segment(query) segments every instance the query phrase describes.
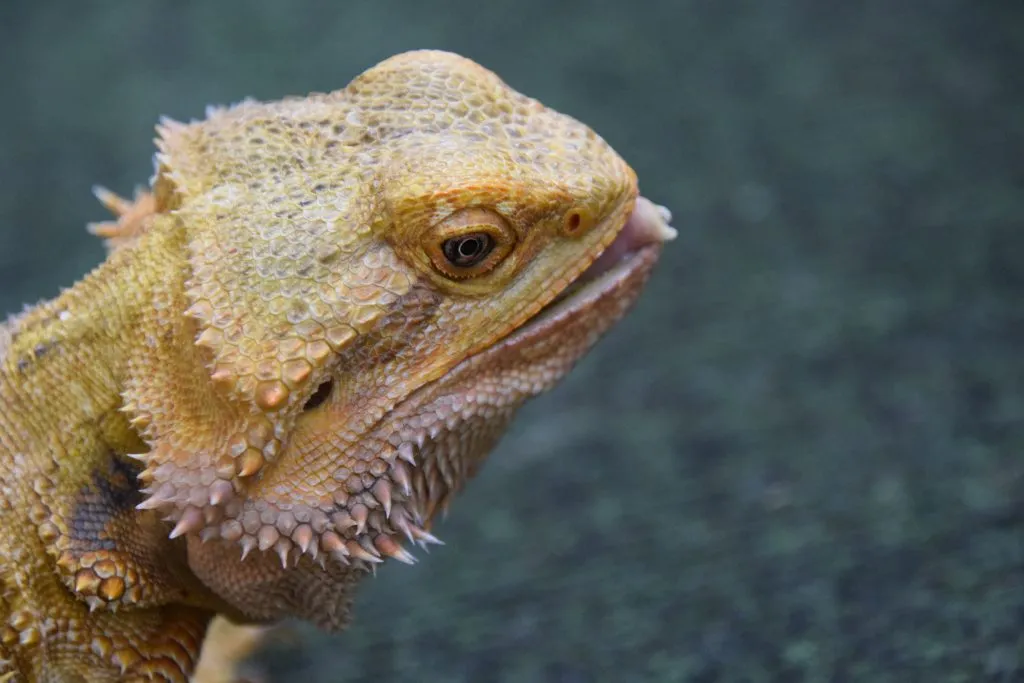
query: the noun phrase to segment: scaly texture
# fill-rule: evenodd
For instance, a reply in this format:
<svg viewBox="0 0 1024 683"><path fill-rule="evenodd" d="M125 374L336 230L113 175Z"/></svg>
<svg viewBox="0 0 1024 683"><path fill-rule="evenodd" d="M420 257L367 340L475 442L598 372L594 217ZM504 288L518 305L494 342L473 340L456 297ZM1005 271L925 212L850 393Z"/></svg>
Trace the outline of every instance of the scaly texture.
<svg viewBox="0 0 1024 683"><path fill-rule="evenodd" d="M212 614L259 622L298 616L330 630L345 626L354 583L384 558L414 561L405 544L436 544L430 522L478 468L524 400L552 386L633 303L671 230L665 214L638 195L633 171L589 128L507 88L495 75L468 60L441 52L413 52L384 61L336 93L210 110L203 122L160 124L155 179L130 202L99 189L96 194L118 219L90 227L108 240L109 259L77 285L0 327L0 507L3 511L0 567L0 680L185 680Z"/></svg>

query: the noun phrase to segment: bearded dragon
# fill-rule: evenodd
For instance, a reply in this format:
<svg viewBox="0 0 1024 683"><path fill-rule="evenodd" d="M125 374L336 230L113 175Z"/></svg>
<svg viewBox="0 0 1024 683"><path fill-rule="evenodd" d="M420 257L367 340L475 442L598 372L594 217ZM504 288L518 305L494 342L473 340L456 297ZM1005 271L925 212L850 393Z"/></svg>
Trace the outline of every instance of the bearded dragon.
<svg viewBox="0 0 1024 683"><path fill-rule="evenodd" d="M207 628L216 615L252 625L296 617L333 632L347 625L355 584L386 557L412 563L411 547L439 542L431 532L433 518L477 471L523 401L551 387L636 300L671 230L666 212L640 196L633 170L591 129L511 89L494 74L469 60L442 51L417 51L388 58L334 93L209 109L204 121L159 123L154 178L134 202L98 193L119 218L93 228L109 241L107 261L57 297L8 320L0 335L0 681L186 681L194 669Z"/></svg>

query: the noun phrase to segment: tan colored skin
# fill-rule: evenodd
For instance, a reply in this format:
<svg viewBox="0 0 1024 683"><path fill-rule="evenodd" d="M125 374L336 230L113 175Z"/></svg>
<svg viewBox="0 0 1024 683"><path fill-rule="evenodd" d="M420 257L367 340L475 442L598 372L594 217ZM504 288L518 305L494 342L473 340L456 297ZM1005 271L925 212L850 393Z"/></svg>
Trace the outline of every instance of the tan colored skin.
<svg viewBox="0 0 1024 683"><path fill-rule="evenodd" d="M413 52L388 59L334 93L212 111L204 122L161 124L154 185L133 203L100 195L121 219L95 228L112 246L108 260L72 288L0 328L0 681L187 680L212 615L258 623L296 616L329 630L346 625L353 585L383 558L413 560L405 545L436 542L429 530L433 517L477 469L523 401L553 385L637 297L660 245L639 245L629 263L539 315L618 236L637 199L636 176L609 146L585 126L509 89L494 74L465 59L441 52ZM491 251L477 264L465 255L490 240Z"/></svg>

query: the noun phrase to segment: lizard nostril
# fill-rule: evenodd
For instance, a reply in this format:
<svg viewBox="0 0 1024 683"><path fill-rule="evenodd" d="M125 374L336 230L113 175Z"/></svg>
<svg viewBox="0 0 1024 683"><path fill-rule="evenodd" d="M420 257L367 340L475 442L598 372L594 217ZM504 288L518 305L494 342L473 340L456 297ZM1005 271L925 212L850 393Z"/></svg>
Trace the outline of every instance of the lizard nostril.
<svg viewBox="0 0 1024 683"><path fill-rule="evenodd" d="M563 234L570 237L576 237L581 235L590 229L594 223L593 216L589 211L581 207L577 207L568 211L563 217L562 226Z"/></svg>
<svg viewBox="0 0 1024 683"><path fill-rule="evenodd" d="M302 409L307 412L317 407L326 401L330 396L333 386L333 380L324 380L306 402Z"/></svg>
<svg viewBox="0 0 1024 683"><path fill-rule="evenodd" d="M577 212L572 212L567 218L565 223L566 227L569 231L574 231L578 229L581 223L581 215Z"/></svg>

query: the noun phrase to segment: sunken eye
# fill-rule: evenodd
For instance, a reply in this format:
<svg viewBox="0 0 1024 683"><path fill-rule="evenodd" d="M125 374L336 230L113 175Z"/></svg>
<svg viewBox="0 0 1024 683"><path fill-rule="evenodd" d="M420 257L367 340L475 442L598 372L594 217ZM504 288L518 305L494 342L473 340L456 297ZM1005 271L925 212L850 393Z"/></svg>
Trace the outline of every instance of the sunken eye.
<svg viewBox="0 0 1024 683"><path fill-rule="evenodd" d="M475 266L485 259L491 252L495 245L493 237L485 233L474 233L451 238L445 241L442 246L443 253L450 265L459 268L467 268Z"/></svg>

